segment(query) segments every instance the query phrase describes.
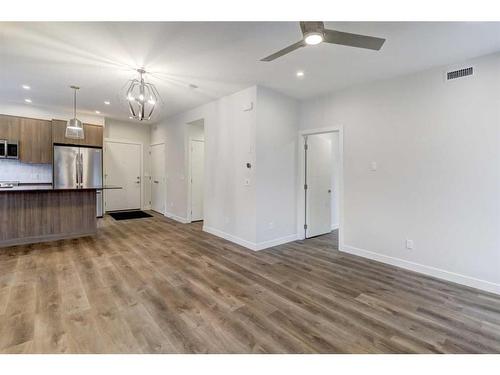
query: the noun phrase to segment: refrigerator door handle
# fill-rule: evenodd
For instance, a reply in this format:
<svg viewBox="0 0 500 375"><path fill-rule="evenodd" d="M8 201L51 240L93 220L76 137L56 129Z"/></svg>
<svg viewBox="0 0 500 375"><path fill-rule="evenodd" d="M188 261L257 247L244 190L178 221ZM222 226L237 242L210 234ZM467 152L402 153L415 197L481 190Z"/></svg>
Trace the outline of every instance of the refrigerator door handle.
<svg viewBox="0 0 500 375"><path fill-rule="evenodd" d="M79 185L79 164L78 153L77 156L75 159L75 164L76 184L77 189Z"/></svg>
<svg viewBox="0 0 500 375"><path fill-rule="evenodd" d="M81 153L79 154L80 158L80 187L84 186L83 185L83 154Z"/></svg>

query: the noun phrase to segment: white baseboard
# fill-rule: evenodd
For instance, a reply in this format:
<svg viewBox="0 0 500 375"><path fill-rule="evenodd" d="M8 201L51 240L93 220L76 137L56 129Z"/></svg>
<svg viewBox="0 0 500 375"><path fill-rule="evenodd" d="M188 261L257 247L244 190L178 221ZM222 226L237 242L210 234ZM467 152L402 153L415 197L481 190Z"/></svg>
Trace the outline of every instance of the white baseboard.
<svg viewBox="0 0 500 375"><path fill-rule="evenodd" d="M339 224L332 224L331 229L332 231L335 230L339 229Z"/></svg>
<svg viewBox="0 0 500 375"><path fill-rule="evenodd" d="M252 250L256 250L256 244L252 242L243 239L232 235L217 229L204 225L203 227L203 231L225 239Z"/></svg>
<svg viewBox="0 0 500 375"><path fill-rule="evenodd" d="M190 222L187 219L176 215L168 212L166 212L164 216L165 216L172 219L185 224Z"/></svg>
<svg viewBox="0 0 500 375"><path fill-rule="evenodd" d="M299 237L297 234L294 234L290 235L275 239L257 243L255 246L255 250L261 250L272 247L276 246L290 242L295 241L299 239Z"/></svg>
<svg viewBox="0 0 500 375"><path fill-rule="evenodd" d="M381 254L347 245L342 245L340 251L385 263L402 268L437 278L471 287L500 295L500 284L498 284L464 275L433 267Z"/></svg>
<svg viewBox="0 0 500 375"><path fill-rule="evenodd" d="M203 231L225 239L254 251L259 251L271 247L294 241L298 239L298 236L295 234L271 240L258 243L248 241L238 237L208 226L203 226Z"/></svg>

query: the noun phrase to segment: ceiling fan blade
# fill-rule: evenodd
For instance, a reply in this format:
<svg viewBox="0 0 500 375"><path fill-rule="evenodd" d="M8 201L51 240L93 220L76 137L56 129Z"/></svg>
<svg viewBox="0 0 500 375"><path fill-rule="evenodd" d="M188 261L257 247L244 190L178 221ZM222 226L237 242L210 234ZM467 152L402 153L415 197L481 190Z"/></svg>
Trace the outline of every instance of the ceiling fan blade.
<svg viewBox="0 0 500 375"><path fill-rule="evenodd" d="M324 29L324 42L343 45L348 46L368 49L375 50L380 50L386 39L381 38L349 33L332 30Z"/></svg>
<svg viewBox="0 0 500 375"><path fill-rule="evenodd" d="M264 58L259 61L265 61L267 62L275 60L275 59L291 52L299 48L304 46L305 44L303 40L300 41L289 46Z"/></svg>

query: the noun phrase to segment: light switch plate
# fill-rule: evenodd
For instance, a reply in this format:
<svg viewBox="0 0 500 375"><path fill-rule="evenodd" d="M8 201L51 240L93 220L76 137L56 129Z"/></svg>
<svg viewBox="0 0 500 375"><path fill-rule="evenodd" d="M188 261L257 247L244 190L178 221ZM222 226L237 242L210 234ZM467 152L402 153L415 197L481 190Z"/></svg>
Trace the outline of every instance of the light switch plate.
<svg viewBox="0 0 500 375"><path fill-rule="evenodd" d="M372 160L370 167L370 168L372 171L376 171L377 169L377 162L373 161Z"/></svg>

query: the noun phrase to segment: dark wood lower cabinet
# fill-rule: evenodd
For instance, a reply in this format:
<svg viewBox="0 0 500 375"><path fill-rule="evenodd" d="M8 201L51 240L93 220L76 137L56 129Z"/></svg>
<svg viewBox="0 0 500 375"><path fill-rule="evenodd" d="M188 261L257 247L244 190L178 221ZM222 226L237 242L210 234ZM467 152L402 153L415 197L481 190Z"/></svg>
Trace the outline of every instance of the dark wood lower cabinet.
<svg viewBox="0 0 500 375"><path fill-rule="evenodd" d="M59 239L77 237L95 234L97 226L96 211L96 195L95 190L48 190L46 191L24 191L0 192L0 247L21 244L33 243Z"/></svg>

